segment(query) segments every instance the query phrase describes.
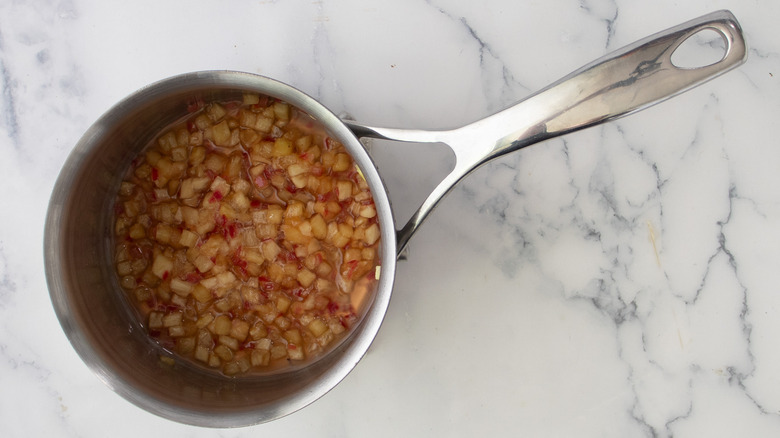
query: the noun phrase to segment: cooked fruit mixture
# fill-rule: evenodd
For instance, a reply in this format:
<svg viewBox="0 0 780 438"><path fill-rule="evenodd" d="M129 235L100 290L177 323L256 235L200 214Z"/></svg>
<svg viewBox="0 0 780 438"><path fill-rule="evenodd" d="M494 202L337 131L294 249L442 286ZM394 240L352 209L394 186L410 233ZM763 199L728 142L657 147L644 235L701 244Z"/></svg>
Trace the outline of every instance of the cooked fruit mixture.
<svg viewBox="0 0 780 438"><path fill-rule="evenodd" d="M335 345L357 322L364 306L370 302L379 273L380 232L374 203L366 181L341 143L328 136L318 122L284 102L257 95L244 95L243 101L200 103L191 106L191 116L162 133L134 162L121 186L115 204L115 261L120 283L139 309L149 333L171 351L228 375L274 370L316 357Z"/></svg>

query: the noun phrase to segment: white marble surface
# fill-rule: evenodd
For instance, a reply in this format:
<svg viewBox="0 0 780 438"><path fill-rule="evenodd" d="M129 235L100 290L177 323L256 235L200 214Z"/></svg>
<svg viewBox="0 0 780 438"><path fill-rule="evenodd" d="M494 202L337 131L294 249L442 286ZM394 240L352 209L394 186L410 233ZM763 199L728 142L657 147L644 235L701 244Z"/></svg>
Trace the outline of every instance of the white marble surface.
<svg viewBox="0 0 780 438"><path fill-rule="evenodd" d="M780 4L774 1L662 0L449 1L445 0L359 1L19 1L0 1L0 181L0 436L135 437L372 436L780 437L780 171L780 144L775 133L780 116ZM331 109L370 124L420 128L454 127L495 112L599 56L664 28L720 8L730 8L742 23L750 48L749 61L739 69L664 104L622 120L529 148L484 166L455 189L413 239L408 261L399 264L393 299L382 330L366 357L340 385L313 405L278 421L249 428L221 430L202 429L166 421L131 405L95 378L68 344L50 304L42 266L42 230L49 194L62 163L84 130L111 105L142 85L185 71L229 68L272 76L312 94ZM388 151L386 144L375 149L398 211L407 213L442 166L442 155L407 146Z"/></svg>

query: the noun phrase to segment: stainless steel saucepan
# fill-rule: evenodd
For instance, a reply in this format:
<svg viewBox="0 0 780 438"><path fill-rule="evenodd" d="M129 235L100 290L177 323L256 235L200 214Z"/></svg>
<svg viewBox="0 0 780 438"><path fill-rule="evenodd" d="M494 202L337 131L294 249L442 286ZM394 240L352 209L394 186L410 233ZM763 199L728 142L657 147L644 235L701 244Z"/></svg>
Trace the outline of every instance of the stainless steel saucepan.
<svg viewBox="0 0 780 438"><path fill-rule="evenodd" d="M428 131L373 128L341 120L315 100L297 89L271 79L246 73L223 71L196 72L166 79L143 88L117 104L89 128L69 156L54 186L45 226L45 268L53 306L66 335L85 363L114 391L148 412L183 423L215 427L235 427L270 421L307 406L339 383L365 354L378 331L389 304L398 254L440 199L460 180L487 161L537 142L624 116L666 99L713 78L745 62L746 48L738 22L729 11L719 11L663 31L593 62L512 107L461 128L447 131ZM339 347L303 369L267 376L228 377L187 366L160 366L160 347L148 337L127 306L115 275L112 257L112 202L129 163L157 132L187 114L188 101L233 100L246 92L260 93L291 103L321 122L334 137L345 145L362 171L373 193L382 231L381 263L382 273L375 297L362 321ZM419 142L444 142L453 148L457 160L454 170L436 187L406 224L397 230L386 189L371 158L358 139L363 137ZM726 46L722 59L709 65L693 68L679 68L672 63L672 54L686 39L709 28L721 36Z"/></svg>

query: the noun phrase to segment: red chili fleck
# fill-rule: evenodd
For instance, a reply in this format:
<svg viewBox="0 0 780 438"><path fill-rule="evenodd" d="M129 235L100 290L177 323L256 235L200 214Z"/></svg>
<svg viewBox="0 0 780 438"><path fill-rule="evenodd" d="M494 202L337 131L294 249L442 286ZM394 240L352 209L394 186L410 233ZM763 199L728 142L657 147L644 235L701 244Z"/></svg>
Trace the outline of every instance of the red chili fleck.
<svg viewBox="0 0 780 438"><path fill-rule="evenodd" d="M288 344L288 349L292 350L296 350L297 348L298 347L294 344Z"/></svg>
<svg viewBox="0 0 780 438"><path fill-rule="evenodd" d="M335 194L335 190L322 194L317 195L317 201L322 202L326 202L331 200L336 196Z"/></svg>
<svg viewBox="0 0 780 438"><path fill-rule="evenodd" d="M223 197L222 193L221 192L217 190L218 191L215 191L211 197L210 196L209 202L214 203L220 201Z"/></svg>
<svg viewBox="0 0 780 438"><path fill-rule="evenodd" d="M268 179L267 179L262 175L258 175L254 180L256 186L261 189L267 186L268 184Z"/></svg>
<svg viewBox="0 0 780 438"><path fill-rule="evenodd" d="M170 274L169 275L169 271L166 271L163 273L162 280L167 280Z"/></svg>
<svg viewBox="0 0 780 438"><path fill-rule="evenodd" d="M198 129L193 120L189 120L186 125L189 132L192 133L196 132Z"/></svg>
<svg viewBox="0 0 780 438"><path fill-rule="evenodd" d="M151 172L151 177L152 181L157 181L157 180L159 177L159 172L157 168L156 167L152 167Z"/></svg>
<svg viewBox="0 0 780 438"><path fill-rule="evenodd" d="M227 228L228 236L229 234L230 238L234 238L236 234L236 229L235 225L231 223Z"/></svg>
<svg viewBox="0 0 780 438"><path fill-rule="evenodd" d="M250 202L250 206L253 208L257 208L261 206L261 201L256 199L254 199Z"/></svg>
<svg viewBox="0 0 780 438"><path fill-rule="evenodd" d="M189 282L190 283L198 283L202 278L202 276L197 272L189 272L185 277L185 281Z"/></svg>
<svg viewBox="0 0 780 438"><path fill-rule="evenodd" d="M336 313L339 309L340 306L336 303L334 302L330 302L327 306L327 310L332 314Z"/></svg>
<svg viewBox="0 0 780 438"><path fill-rule="evenodd" d="M247 267L247 261L240 258L240 256L238 252L236 252L233 256L231 260L233 264L243 270Z"/></svg>
<svg viewBox="0 0 780 438"><path fill-rule="evenodd" d="M347 279L351 279L354 273L358 266L358 261L356 260L352 260L347 263L348 268L346 274Z"/></svg>

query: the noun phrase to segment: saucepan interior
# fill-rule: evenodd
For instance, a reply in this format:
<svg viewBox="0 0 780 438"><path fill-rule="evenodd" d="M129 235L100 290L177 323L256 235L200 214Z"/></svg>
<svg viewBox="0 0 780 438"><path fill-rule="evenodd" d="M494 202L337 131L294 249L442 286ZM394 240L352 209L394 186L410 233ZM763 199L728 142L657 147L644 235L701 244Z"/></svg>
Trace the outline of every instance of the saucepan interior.
<svg viewBox="0 0 780 438"><path fill-rule="evenodd" d="M157 415L189 424L217 427L232 427L259 423L281 417L305 406L323 395L345 377L365 353L376 335L388 306L395 273L396 250L395 229L387 193L374 164L358 140L336 116L312 98L289 86L261 76L237 72L215 71L181 75L155 83L135 93L112 108L89 129L70 155L56 183L50 203L45 232L45 266L52 302L64 331L82 359L107 385L133 403ZM115 275L112 253L112 203L126 169L144 146L165 127L187 115L188 106L196 101L220 101L240 99L244 92L259 93L285 101L311 115L347 148L360 168L374 197L382 233L381 259L382 270L374 300L360 324L338 347L306 367L275 375L232 378L185 364L164 367L160 361L160 347L150 339L128 307Z"/></svg>

